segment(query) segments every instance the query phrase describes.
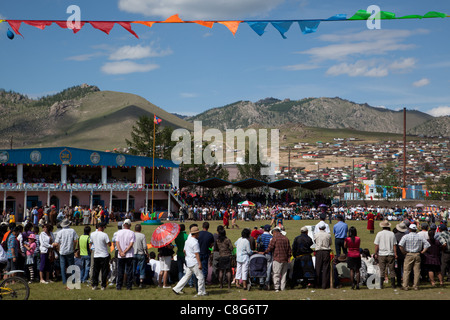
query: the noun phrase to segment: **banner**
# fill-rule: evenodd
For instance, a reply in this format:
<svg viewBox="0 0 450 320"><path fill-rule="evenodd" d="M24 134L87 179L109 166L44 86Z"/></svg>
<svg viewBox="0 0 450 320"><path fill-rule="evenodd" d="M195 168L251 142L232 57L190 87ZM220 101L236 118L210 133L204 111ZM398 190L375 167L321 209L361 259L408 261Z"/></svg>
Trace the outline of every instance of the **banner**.
<svg viewBox="0 0 450 320"><path fill-rule="evenodd" d="M235 35L240 24L244 22L248 25L260 36L264 34L268 24L272 25L280 34L286 40L286 34L293 22L298 23L303 34L307 34L316 32L321 22L352 21L358 21L372 19L388 20L403 19L445 18L450 16L444 13L435 11L430 11L423 15L411 15L396 17L396 14L388 11L380 11L374 16L369 12L365 10L359 10L349 18L347 18L347 14L337 14L326 19L266 20L262 21L254 20L230 20L226 21L212 20L202 20L184 21L176 14L171 16L163 21L78 21L76 28L72 24L68 27L68 21L56 20L19 20L1 19L0 23L7 22L13 31L17 34L23 37L19 30L22 23L38 28L42 30L54 23L62 28L71 29L74 33L78 33L86 24L90 24L94 28L103 32L109 35L115 24L119 24L130 33L137 38L139 38L135 31L132 30L131 24L140 24L148 27L152 27L156 24L165 24L194 23L211 29L217 23L223 25L228 28L231 33Z"/></svg>

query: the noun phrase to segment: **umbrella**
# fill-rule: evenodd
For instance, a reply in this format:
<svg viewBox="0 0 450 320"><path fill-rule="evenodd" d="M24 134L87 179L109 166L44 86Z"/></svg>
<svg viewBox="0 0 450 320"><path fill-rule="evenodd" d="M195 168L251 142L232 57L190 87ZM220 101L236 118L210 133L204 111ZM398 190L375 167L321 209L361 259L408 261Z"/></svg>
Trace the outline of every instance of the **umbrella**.
<svg viewBox="0 0 450 320"><path fill-rule="evenodd" d="M171 243L178 235L180 231L180 227L178 224L174 223L165 223L156 228L152 235L151 242L151 244L156 248L160 248L165 246Z"/></svg>
<svg viewBox="0 0 450 320"><path fill-rule="evenodd" d="M255 204L253 202L249 201L243 201L239 203L238 204L238 205L245 206L255 206Z"/></svg>
<svg viewBox="0 0 450 320"><path fill-rule="evenodd" d="M292 203L289 203L289 205L296 205L298 203L294 202L290 202Z"/></svg>
<svg viewBox="0 0 450 320"><path fill-rule="evenodd" d="M424 205L420 203L415 206L417 207L423 207Z"/></svg>
<svg viewBox="0 0 450 320"><path fill-rule="evenodd" d="M325 204L320 204L319 207L327 207L327 205Z"/></svg>

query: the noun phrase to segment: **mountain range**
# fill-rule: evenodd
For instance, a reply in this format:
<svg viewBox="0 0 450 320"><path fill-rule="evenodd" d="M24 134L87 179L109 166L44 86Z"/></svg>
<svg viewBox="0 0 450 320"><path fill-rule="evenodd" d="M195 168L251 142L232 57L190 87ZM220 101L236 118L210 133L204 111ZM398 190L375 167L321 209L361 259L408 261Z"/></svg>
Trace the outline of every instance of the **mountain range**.
<svg viewBox="0 0 450 320"><path fill-rule="evenodd" d="M135 94L111 91L103 91L92 85L84 84L66 89L58 93L36 99L32 99L23 94L11 91L0 90L0 148L23 148L60 146L64 145L81 148L103 150L126 147L125 139L129 139L132 127L143 114L151 117L155 114L163 120L162 125L193 130L193 121L202 121L203 128L210 127L223 130L253 127L282 128L301 127L303 131L308 128L321 129L344 129L348 132L365 132L403 134L403 110L396 111L353 102L337 97L333 98L323 97L298 100L267 98L255 102L247 101L239 101L220 107L214 107L194 116L189 117L173 114ZM407 133L413 135L450 137L450 117L434 117L426 113L414 110L407 110L406 115Z"/></svg>

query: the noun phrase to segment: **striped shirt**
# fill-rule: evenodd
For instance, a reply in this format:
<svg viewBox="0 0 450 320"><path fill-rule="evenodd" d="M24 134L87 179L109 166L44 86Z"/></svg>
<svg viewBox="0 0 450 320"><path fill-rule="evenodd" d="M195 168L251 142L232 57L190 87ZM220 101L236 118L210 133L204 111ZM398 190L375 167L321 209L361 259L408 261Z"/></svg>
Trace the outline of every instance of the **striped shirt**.
<svg viewBox="0 0 450 320"><path fill-rule="evenodd" d="M407 253L418 253L422 251L422 249L430 247L430 243L417 233L415 232L411 232L407 234L400 240L399 246L403 247Z"/></svg>

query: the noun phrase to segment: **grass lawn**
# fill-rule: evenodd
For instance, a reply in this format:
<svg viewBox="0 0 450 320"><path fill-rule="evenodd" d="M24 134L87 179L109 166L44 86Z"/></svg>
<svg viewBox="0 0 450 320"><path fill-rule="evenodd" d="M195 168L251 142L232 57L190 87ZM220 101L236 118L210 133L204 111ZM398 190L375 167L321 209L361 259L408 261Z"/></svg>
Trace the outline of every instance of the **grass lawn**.
<svg viewBox="0 0 450 320"><path fill-rule="evenodd" d="M427 283L422 283L419 291L410 290L406 292L399 289L394 290L388 285L382 290L363 288L359 290L353 290L349 287L344 287L340 289L302 289L298 287L275 293L274 291L261 291L255 288L248 291L232 287L232 290L220 289L218 285L207 285L208 296L195 298L195 289L186 286L184 295L175 295L171 289L165 289L152 286L148 286L144 289L134 288L130 291L124 290L118 291L112 286L103 291L93 291L86 285L82 285L81 289L67 290L60 282L46 284L34 283L30 285L31 291L30 300L144 300L148 301L163 300L184 300L188 301L211 300L337 300L450 300L449 288L433 288ZM375 234L370 234L366 227L366 221L346 221L349 226L355 226L361 239L361 247L369 249L372 254L374 250L373 241L377 232L381 229L376 221ZM300 234L300 227L307 225L315 225L319 220L304 220L296 221L292 220L284 222L288 238L292 242L295 237ZM251 228L269 223L271 221L238 221L239 229L227 229L227 235L233 242L239 238L243 227ZM147 238L149 244L151 236L156 226L143 225L143 231ZM106 230L110 238L117 229L117 223L111 223ZM210 221L210 232L215 233L217 227L222 221ZM79 235L83 234L83 226L75 226L74 228ZM185 224L187 229L193 221L187 221ZM201 227L202 221L195 222ZM333 219L333 225L337 222ZM393 222L393 228L397 222ZM135 224L133 222L132 231Z"/></svg>

